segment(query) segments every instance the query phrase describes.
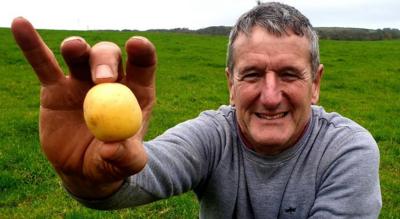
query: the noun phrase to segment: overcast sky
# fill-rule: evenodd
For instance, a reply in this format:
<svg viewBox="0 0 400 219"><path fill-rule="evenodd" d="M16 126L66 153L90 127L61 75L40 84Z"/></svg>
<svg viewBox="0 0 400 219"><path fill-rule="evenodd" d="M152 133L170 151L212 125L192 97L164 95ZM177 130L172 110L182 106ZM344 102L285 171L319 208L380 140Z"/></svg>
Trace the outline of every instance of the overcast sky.
<svg viewBox="0 0 400 219"><path fill-rule="evenodd" d="M126 29L145 30L163 28L167 29L174 28L182 28L197 29L212 26L231 26L241 14L256 5L256 0L107 0L70 0L66 1L54 0L4 0L0 9L0 27L10 27L13 17L22 16L30 20L36 28L45 29L63 29L78 30L111 29L119 30ZM315 27L355 27L375 29L388 27L400 29L400 0L282 0L281 2L294 6L306 15Z"/></svg>

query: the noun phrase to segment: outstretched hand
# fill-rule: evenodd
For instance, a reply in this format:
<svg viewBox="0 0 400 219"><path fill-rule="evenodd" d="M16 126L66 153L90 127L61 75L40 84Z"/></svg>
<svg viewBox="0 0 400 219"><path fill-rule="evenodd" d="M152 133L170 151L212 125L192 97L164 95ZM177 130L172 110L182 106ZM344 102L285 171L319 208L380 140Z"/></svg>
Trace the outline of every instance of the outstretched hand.
<svg viewBox="0 0 400 219"><path fill-rule="evenodd" d="M122 65L121 49L112 42L100 42L92 47L81 37L70 37L64 40L61 45L61 53L69 69L69 74L65 75L56 60L52 52L46 45L29 21L21 17L14 19L11 28L15 39L37 76L41 84L40 109L40 140L43 151L57 172L68 190L79 197L88 198L98 198L105 197L113 193L122 184L123 179L138 172L145 166L147 159L142 143L143 138L146 132L155 98L155 72L157 59L154 44L142 37L132 37L126 43L127 60L125 70ZM143 125L140 131L133 137L121 142L102 142L96 139L89 131L83 119L83 100L88 90L97 83L116 82L124 84L132 90L137 98L143 113Z"/></svg>

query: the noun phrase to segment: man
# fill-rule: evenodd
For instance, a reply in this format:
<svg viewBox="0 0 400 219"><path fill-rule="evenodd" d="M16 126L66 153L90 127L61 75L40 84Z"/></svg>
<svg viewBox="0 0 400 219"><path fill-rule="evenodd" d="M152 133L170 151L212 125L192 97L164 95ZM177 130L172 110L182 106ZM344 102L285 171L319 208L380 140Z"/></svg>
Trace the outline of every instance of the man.
<svg viewBox="0 0 400 219"><path fill-rule="evenodd" d="M376 143L369 132L354 122L335 113L328 113L316 104L318 100L323 67L319 62L318 38L307 18L292 7L278 3L266 3L258 6L241 16L231 31L226 71L230 95L230 105L201 113L198 117L177 125L151 141L143 142L155 97L154 75L156 63L155 47L146 39L137 36L129 39L126 44L128 58L124 75L121 65L121 51L114 43L102 42L91 47L80 37L70 37L61 44L61 51L70 71L69 76L65 77L53 56L27 20L18 17L13 21L12 30L16 40L41 81L40 138L43 150L59 175L66 189L78 200L87 206L99 209L113 209L140 205L193 190L197 195L201 205L200 218L377 218L381 207L381 198L378 173L379 165L379 153ZM130 87L138 98L144 115L144 124L140 132L132 138L119 142L102 142L94 138L87 129L82 116L82 104L85 93L94 84L117 81Z"/></svg>

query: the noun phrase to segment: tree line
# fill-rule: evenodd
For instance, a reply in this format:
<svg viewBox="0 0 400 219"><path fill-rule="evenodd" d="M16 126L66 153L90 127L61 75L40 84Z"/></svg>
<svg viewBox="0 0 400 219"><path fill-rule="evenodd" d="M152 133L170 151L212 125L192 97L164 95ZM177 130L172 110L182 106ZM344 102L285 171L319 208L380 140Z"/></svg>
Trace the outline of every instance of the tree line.
<svg viewBox="0 0 400 219"><path fill-rule="evenodd" d="M400 39L400 30L395 28L372 29L356 28L332 27L317 27L315 28L319 35L320 39L341 40L381 40ZM192 33L214 35L228 35L232 27L226 26L213 26L209 27L196 30L191 30L187 28L163 29L152 29L146 31L157 32L167 32L188 33Z"/></svg>

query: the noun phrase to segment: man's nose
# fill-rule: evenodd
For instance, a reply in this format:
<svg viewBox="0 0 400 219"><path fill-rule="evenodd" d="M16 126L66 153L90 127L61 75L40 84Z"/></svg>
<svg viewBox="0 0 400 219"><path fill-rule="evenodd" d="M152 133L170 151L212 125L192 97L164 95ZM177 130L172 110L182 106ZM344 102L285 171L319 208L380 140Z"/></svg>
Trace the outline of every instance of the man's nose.
<svg viewBox="0 0 400 219"><path fill-rule="evenodd" d="M279 79L278 75L274 72L267 72L263 81L261 85L261 89L260 100L262 104L266 107L271 109L275 108L281 103L282 99L282 90Z"/></svg>

